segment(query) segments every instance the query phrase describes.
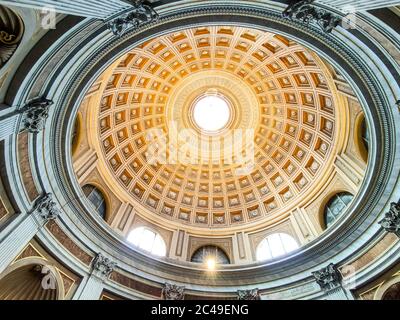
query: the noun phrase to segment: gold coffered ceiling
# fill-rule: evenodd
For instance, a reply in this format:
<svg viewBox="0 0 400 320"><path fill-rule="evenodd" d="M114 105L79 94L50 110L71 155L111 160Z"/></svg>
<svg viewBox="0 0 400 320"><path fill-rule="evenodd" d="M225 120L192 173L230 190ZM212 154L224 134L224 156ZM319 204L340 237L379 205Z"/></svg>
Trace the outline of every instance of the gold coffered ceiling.
<svg viewBox="0 0 400 320"><path fill-rule="evenodd" d="M118 185L110 186L125 201L132 203L139 213L171 220L187 225L221 228L283 218L293 209L309 201L327 179L333 167L332 162L345 137L340 134L340 122L336 121L340 107L328 67L318 56L287 38L270 33L247 28L216 26L204 28L194 28L155 38L133 49L105 73L108 78L100 101L95 107L99 121L91 135L100 157L99 165L107 183ZM216 90L229 100L232 106L229 129L254 129L255 167L246 174L238 174L238 165L217 161L202 161L198 163L148 164L147 159L149 148L146 134L149 129L159 128L168 134L170 122L174 121L179 129L194 128L191 109L194 100L209 90Z"/></svg>

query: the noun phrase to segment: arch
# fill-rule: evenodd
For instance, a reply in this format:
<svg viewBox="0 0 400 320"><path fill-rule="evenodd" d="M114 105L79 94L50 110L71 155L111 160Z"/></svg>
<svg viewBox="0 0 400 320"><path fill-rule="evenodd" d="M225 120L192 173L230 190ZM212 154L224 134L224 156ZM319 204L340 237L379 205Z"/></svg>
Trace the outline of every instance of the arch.
<svg viewBox="0 0 400 320"><path fill-rule="evenodd" d="M154 255L159 256L166 256L167 250L166 244L162 236L157 232L147 227L142 226L134 229L130 231L127 238L128 242L132 243L134 246L149 252Z"/></svg>
<svg viewBox="0 0 400 320"><path fill-rule="evenodd" d="M224 250L217 246L213 245L206 245L199 248L192 254L190 262L200 263L204 263L208 261L206 260L213 259L214 259L215 263L218 264L230 264L230 259L229 257Z"/></svg>
<svg viewBox="0 0 400 320"><path fill-rule="evenodd" d="M256 249L256 261L264 261L269 260L286 255L295 250L299 248L298 242L290 235L286 233L273 233L264 238L258 245Z"/></svg>
<svg viewBox="0 0 400 320"><path fill-rule="evenodd" d="M383 300L400 300L400 282L397 282L389 287L384 293L382 299Z"/></svg>
<svg viewBox="0 0 400 320"><path fill-rule="evenodd" d="M374 295L373 300L396 300L398 299L393 299L395 294L396 290L400 289L400 276L398 275L397 275L386 281L377 289Z"/></svg>
<svg viewBox="0 0 400 320"><path fill-rule="evenodd" d="M11 265L4 271L0 277L0 300L64 300L64 286L62 278L56 268L48 264L48 263L45 259L36 257L31 257L22 259ZM52 277L47 279L48 275ZM50 287L45 287L46 284Z"/></svg>
<svg viewBox="0 0 400 320"><path fill-rule="evenodd" d="M85 184L82 188L83 191L85 195L88 199L100 217L107 221L108 214L108 208L109 206L105 196L102 190L101 190L96 186L92 184Z"/></svg>
<svg viewBox="0 0 400 320"><path fill-rule="evenodd" d="M350 203L353 201L354 195L348 192L340 192L331 196L323 208L323 225L324 229L329 228L339 217L347 208Z"/></svg>
<svg viewBox="0 0 400 320"><path fill-rule="evenodd" d="M331 244L331 242L329 242L327 243L329 244L325 246L325 242L322 247L322 244L321 247L325 250L325 247L329 247L328 245L332 245ZM330 254L330 250L329 253L327 249L326 251L322 251L322 249L316 252L321 253L323 252L325 255L325 252ZM346 230L346 234L340 235L340 239L341 238L343 237L343 238L347 235L347 231ZM354 228L350 229L349 228L349 232L354 230L352 229ZM362 212L360 213L364 215L364 213ZM309 256L305 256L308 258L309 258ZM71 195L71 196L72 197L74 194ZM112 250L114 249L110 249L110 251ZM69 198L69 193L68 196ZM67 189L66 187L65 189ZM94 231L93 233L95 233ZM106 238L105 236L104 238ZM310 258L309 260L311 260ZM371 197L372 199L372 196ZM355 231L355 228L354 229ZM316 246L317 248L317 245ZM319 250L319 247L318 248Z"/></svg>

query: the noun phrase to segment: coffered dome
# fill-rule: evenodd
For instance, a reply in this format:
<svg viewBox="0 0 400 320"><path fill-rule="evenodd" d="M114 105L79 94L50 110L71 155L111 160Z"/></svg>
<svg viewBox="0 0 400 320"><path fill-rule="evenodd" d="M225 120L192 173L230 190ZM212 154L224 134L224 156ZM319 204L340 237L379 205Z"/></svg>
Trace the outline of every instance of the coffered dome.
<svg viewBox="0 0 400 320"><path fill-rule="evenodd" d="M286 217L290 210L309 201L333 171L332 162L346 137L338 134L342 128L338 117L341 110L331 73L324 61L311 51L282 36L254 29L226 26L214 26L188 29L154 38L131 50L110 67L102 76L103 88L100 100L92 103L94 119L98 119L90 133L90 140L98 151L100 170L108 184L119 197L132 204L139 214L171 220L187 225L218 228L257 223L269 223ZM203 115L203 123L222 122L214 131L203 130L196 121L195 110L199 103L207 103L207 98L219 102L225 110L225 115L211 112ZM234 140L239 132L242 140Z"/></svg>
<svg viewBox="0 0 400 320"><path fill-rule="evenodd" d="M6 58L0 68L0 299L106 299L268 300L397 299L400 280L399 181L400 129L400 90L398 25L400 10L393 1L339 1L187 0L152 1L101 0L17 0L0 6L0 20L9 39L16 39L14 50L3 50Z"/></svg>

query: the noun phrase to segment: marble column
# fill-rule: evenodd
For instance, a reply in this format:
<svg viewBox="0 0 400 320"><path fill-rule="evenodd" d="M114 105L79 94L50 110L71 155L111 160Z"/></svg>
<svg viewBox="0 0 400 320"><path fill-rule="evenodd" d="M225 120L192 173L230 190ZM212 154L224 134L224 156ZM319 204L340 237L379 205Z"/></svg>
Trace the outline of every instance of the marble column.
<svg viewBox="0 0 400 320"><path fill-rule="evenodd" d="M111 274L116 267L116 263L112 262L109 258L106 258L102 253L98 253L96 257L93 261L91 269L91 273L86 278L77 292L73 298L73 300L99 300L101 294L104 288L104 284Z"/></svg>
<svg viewBox="0 0 400 320"><path fill-rule="evenodd" d="M49 220L53 220L57 218L59 214L59 211L56 206L55 202L53 202L51 194L45 194L36 200L32 210L24 215L19 224L12 229L7 234L1 235L0 242L0 273L4 271L7 267L16 257L36 234Z"/></svg>
<svg viewBox="0 0 400 320"><path fill-rule="evenodd" d="M12 114L8 117L2 118L0 115L0 140L6 139L8 137L14 133L15 133L18 120L18 115L16 114Z"/></svg>
<svg viewBox="0 0 400 320"><path fill-rule="evenodd" d="M10 5L26 7L41 10L52 7L56 12L65 14L96 18L106 18L131 7L131 6L127 1L119 0L73 0L75 1L67 0L3 0L2 5Z"/></svg>

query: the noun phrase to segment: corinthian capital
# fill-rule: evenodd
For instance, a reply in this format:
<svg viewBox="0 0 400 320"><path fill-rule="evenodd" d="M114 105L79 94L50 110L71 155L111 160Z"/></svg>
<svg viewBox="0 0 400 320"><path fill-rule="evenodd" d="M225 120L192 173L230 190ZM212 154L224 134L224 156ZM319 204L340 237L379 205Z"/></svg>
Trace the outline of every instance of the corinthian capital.
<svg viewBox="0 0 400 320"><path fill-rule="evenodd" d="M144 24L154 22L158 20L159 16L155 10L151 7L149 5L145 5L143 0L136 0L132 2L132 8L129 12L125 13L108 23L108 28L112 31L115 36L122 36L129 28L136 29Z"/></svg>
<svg viewBox="0 0 400 320"><path fill-rule="evenodd" d="M49 111L49 107L54 103L50 100L43 97L32 100L28 103L20 110L23 114L24 118L23 123L25 129L32 133L37 133L43 130L46 121L48 117Z"/></svg>
<svg viewBox="0 0 400 320"><path fill-rule="evenodd" d="M165 300L184 300L184 293L185 287L181 286L178 286L173 284L165 283L163 289L162 293Z"/></svg>
<svg viewBox="0 0 400 320"><path fill-rule="evenodd" d="M314 0L303 0L301 1L294 1L283 11L282 16L287 19L294 21L298 21L302 23L307 26L314 21L324 32L329 33L336 27L341 23L342 19L330 12L314 5Z"/></svg>
<svg viewBox="0 0 400 320"><path fill-rule="evenodd" d="M46 193L46 194L37 199L35 202L32 210L31 213L35 213L39 216L46 222L50 220L55 220L60 214L60 212L56 204L53 200L53 197L51 193Z"/></svg>
<svg viewBox="0 0 400 320"><path fill-rule="evenodd" d="M104 256L100 253L98 253L96 257L93 261L92 267L95 274L97 274L100 278L105 279L109 277L111 273L112 273L117 265L116 263L112 261L108 258Z"/></svg>
<svg viewBox="0 0 400 320"><path fill-rule="evenodd" d="M250 290L240 290L237 292L238 296L238 300L260 300L260 296L259 291L258 289L252 289Z"/></svg>
<svg viewBox="0 0 400 320"><path fill-rule="evenodd" d="M398 203L392 202L389 210L385 215L385 216L379 223L387 232L396 234L399 238L400 236L400 203Z"/></svg>
<svg viewBox="0 0 400 320"><path fill-rule="evenodd" d="M312 273L316 281L320 286L322 290L327 291L341 286L341 282L342 278L341 274L337 268L333 263L332 263L327 266L328 267L323 268L320 270Z"/></svg>

